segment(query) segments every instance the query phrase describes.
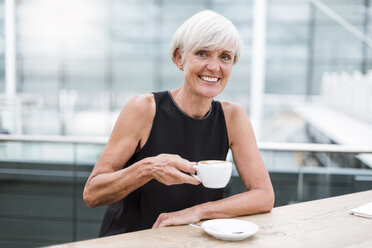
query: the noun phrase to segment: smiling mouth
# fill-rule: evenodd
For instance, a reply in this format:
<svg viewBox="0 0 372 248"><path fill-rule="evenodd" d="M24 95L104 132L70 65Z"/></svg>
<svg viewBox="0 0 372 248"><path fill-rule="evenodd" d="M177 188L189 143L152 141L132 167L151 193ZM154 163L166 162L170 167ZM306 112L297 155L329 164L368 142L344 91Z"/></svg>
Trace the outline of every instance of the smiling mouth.
<svg viewBox="0 0 372 248"><path fill-rule="evenodd" d="M209 83L214 83L218 81L220 79L216 77L203 76L199 76L199 78L200 78L204 81L208 82Z"/></svg>

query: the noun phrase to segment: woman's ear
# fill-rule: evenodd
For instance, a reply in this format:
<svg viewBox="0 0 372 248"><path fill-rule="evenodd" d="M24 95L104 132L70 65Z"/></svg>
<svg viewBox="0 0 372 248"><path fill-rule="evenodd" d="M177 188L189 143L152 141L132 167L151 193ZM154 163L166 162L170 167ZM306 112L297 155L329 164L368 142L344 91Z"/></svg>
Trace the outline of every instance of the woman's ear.
<svg viewBox="0 0 372 248"><path fill-rule="evenodd" d="M176 66L182 71L183 71L183 57L179 49L176 49L173 54L173 60Z"/></svg>

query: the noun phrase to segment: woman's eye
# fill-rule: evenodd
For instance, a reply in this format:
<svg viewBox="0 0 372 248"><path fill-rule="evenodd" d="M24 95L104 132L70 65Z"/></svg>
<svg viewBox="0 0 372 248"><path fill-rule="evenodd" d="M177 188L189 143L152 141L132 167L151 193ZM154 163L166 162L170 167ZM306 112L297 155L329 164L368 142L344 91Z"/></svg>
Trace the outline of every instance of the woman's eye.
<svg viewBox="0 0 372 248"><path fill-rule="evenodd" d="M231 56L227 54L222 54L221 57L224 61L230 61L231 60Z"/></svg>
<svg viewBox="0 0 372 248"><path fill-rule="evenodd" d="M207 55L207 51L201 50L196 53L196 54L201 57L206 57Z"/></svg>

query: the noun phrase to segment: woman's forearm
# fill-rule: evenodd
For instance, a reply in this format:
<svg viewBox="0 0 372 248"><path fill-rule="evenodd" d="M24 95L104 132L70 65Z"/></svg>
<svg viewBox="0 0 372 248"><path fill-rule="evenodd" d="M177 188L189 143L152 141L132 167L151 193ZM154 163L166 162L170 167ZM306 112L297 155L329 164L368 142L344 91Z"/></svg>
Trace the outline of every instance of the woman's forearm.
<svg viewBox="0 0 372 248"><path fill-rule="evenodd" d="M84 200L89 207L93 207L97 206L110 204L119 201L138 188L145 184L152 179L154 179L165 185L170 185L187 183L195 185L199 184L198 180L190 175L196 173L193 164L177 155L167 154L160 154L154 157L149 157L139 161L124 169L111 172L106 171L102 172L96 171L87 182L84 191Z"/></svg>
<svg viewBox="0 0 372 248"><path fill-rule="evenodd" d="M246 215L268 212L272 210L274 202L274 195L271 190L255 189L226 198L218 201L210 202L195 206L196 210L199 214L200 220L205 219L228 218Z"/></svg>
<svg viewBox="0 0 372 248"><path fill-rule="evenodd" d="M174 212L160 214L153 226L153 228L174 225L179 225L198 222L204 219L230 218L240 216L267 212L271 211L274 201L274 195L272 190L255 189L257 190L251 190L247 192L235 195L221 200L205 203Z"/></svg>
<svg viewBox="0 0 372 248"><path fill-rule="evenodd" d="M84 200L89 207L94 207L104 205L111 204L118 201L122 199L132 192L136 189L140 187L152 179L149 164L146 160L142 160L124 169L118 171L106 173L99 174L89 179L86 184L83 195Z"/></svg>

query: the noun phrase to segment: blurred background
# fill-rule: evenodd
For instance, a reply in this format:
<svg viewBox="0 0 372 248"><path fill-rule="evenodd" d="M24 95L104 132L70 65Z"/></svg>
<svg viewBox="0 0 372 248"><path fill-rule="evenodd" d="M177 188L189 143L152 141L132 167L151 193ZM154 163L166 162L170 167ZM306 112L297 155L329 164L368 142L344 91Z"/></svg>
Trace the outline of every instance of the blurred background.
<svg viewBox="0 0 372 248"><path fill-rule="evenodd" d="M170 60L168 49L173 32L188 18L200 10L211 9L229 18L238 27L244 42L244 49L240 60L234 67L228 86L218 99L238 102L244 106L251 117L260 149L275 189L277 206L372 189L372 40L372 8L370 0L181 0L0 0L0 228L0 247L37 247L97 237L98 231L105 207L87 208L82 199L82 192L86 179L105 144L121 109L133 95L177 88L182 84L183 75ZM235 170L225 193L227 197L245 190Z"/></svg>

